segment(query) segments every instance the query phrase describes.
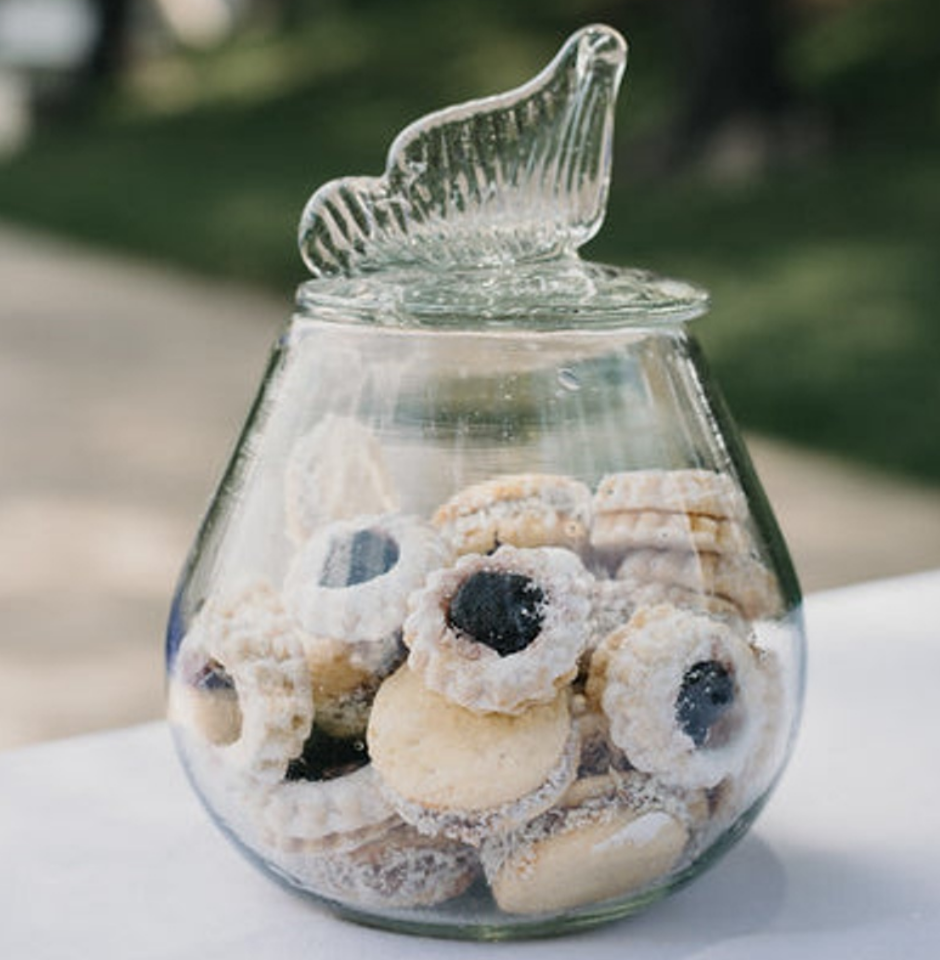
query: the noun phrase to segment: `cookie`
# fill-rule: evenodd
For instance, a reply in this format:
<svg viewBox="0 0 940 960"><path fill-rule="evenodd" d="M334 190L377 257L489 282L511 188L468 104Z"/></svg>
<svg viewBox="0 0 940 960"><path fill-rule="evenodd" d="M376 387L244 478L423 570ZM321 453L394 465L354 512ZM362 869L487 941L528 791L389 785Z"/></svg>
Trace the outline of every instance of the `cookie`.
<svg viewBox="0 0 940 960"><path fill-rule="evenodd" d="M572 696L571 705L573 720L580 744L580 749L577 774L578 782L587 778L605 777L616 771L625 771L630 769L630 764L622 750L613 743L610 736L610 725L603 711L591 704L583 694L577 693Z"/></svg>
<svg viewBox="0 0 940 960"><path fill-rule="evenodd" d="M268 848L262 834L257 808L258 800L278 781L272 778L257 778L244 768L235 767L219 749L213 745L194 727L173 717L173 683L170 692L171 729L188 777L197 789L200 796L214 817L232 834L236 836L248 847L263 856Z"/></svg>
<svg viewBox="0 0 940 960"><path fill-rule="evenodd" d="M451 550L430 525L414 517L392 514L336 521L320 528L299 550L288 571L284 586L285 606L300 627L318 706L318 723L335 736L350 736L364 732L369 706L380 681L396 668L406 653L401 645L401 629L407 610L407 597L423 582L428 572L451 561Z"/></svg>
<svg viewBox="0 0 940 960"><path fill-rule="evenodd" d="M285 515L288 536L298 544L308 539L324 524L340 519L394 512L398 507L399 499L385 464L383 452L377 440L365 425L351 417L327 415L311 430L296 441L285 469Z"/></svg>
<svg viewBox="0 0 940 960"><path fill-rule="evenodd" d="M616 578L638 585L656 585L700 594L705 597L717 597L733 604L746 619L773 618L783 613L783 598L777 581L772 572L757 558L748 554L729 555L665 550L641 549L629 552L617 568Z"/></svg>
<svg viewBox="0 0 940 960"><path fill-rule="evenodd" d="M681 608L726 618L741 618L742 610L729 599L670 583L629 579L596 579L591 588L591 614L589 620L588 644L582 662L587 661L595 648L611 633L625 626L635 612L642 607L653 606L665 603Z"/></svg>
<svg viewBox="0 0 940 960"><path fill-rule="evenodd" d="M609 635L593 654L586 689L588 701L602 709L610 722L610 737L637 769L655 775L668 785L689 788L708 788L743 770L754 749L761 726L761 702L765 691L755 654L739 621L727 621L664 604L638 610L624 628Z"/></svg>
<svg viewBox="0 0 940 960"><path fill-rule="evenodd" d="M597 578L591 583L590 592L591 607L589 618L587 651L592 651L607 635L625 625L639 605L634 584L619 580Z"/></svg>
<svg viewBox="0 0 940 960"><path fill-rule="evenodd" d="M726 828L755 804L769 791L786 758L792 722L786 715L786 705L793 700L786 693L784 674L779 656L770 649L756 649L756 665L762 679L762 693L759 716L755 720L757 727L754 746L742 770L725 778L715 792L715 826L720 829Z"/></svg>
<svg viewBox="0 0 940 960"><path fill-rule="evenodd" d="M589 540L595 556L607 564L616 563L627 551L645 548L727 554L737 554L751 549L751 539L747 528L736 519L718 518L701 514L645 510L624 510L610 508L596 511Z"/></svg>
<svg viewBox="0 0 940 960"><path fill-rule="evenodd" d="M400 819L382 793L363 746L358 759L329 744L308 742L302 764L291 765L284 782L243 793L242 806L253 810L255 850L304 889L353 907L409 907L430 905L460 895L479 873L477 855L466 845L441 837L426 837Z"/></svg>
<svg viewBox="0 0 940 960"><path fill-rule="evenodd" d="M242 723L242 716L237 693L232 679L219 662L214 660L206 654L188 661L181 672L178 668L170 682L170 719L198 731L205 741L216 746L227 746L239 739Z"/></svg>
<svg viewBox="0 0 940 960"><path fill-rule="evenodd" d="M628 471L606 475L598 484L593 503L595 519L621 512L644 512L671 513L702 516L722 520L745 521L748 515L747 501L741 489L731 475L703 469L683 469L671 470L654 469Z"/></svg>
<svg viewBox="0 0 940 960"><path fill-rule="evenodd" d="M403 823L378 790L372 768L365 762L350 773L341 773L314 781L282 779L277 782L264 782L220 763L216 752L208 751L184 737L184 758L188 770L217 817L262 859L287 875L294 882L306 887L303 877L312 871L321 873L323 859L340 857L379 839Z"/></svg>
<svg viewBox="0 0 940 960"><path fill-rule="evenodd" d="M308 637L304 638L305 653L310 670L312 690L316 707L316 725L319 730L337 738L352 738L362 735L365 730L372 701L382 679L396 668L404 658L406 652L395 637L382 650L382 657L362 657L355 646L329 637Z"/></svg>
<svg viewBox="0 0 940 960"><path fill-rule="evenodd" d="M480 873L477 853L472 847L443 837L425 835L398 819L364 839L361 843L342 849L321 849L277 856L275 862L294 882L319 895L351 907L399 909L431 906L455 898L465 892Z"/></svg>
<svg viewBox="0 0 940 960"><path fill-rule="evenodd" d="M564 476L541 474L522 474L497 477L463 490L438 509L431 520L459 553L487 553L505 543L519 547L559 546L579 551L586 547L590 524L591 492L585 484Z"/></svg>
<svg viewBox="0 0 940 960"><path fill-rule="evenodd" d="M257 795L252 805L256 810L259 827L266 843L273 848L282 850L313 849L319 846L336 850L361 843L363 831L386 828L397 819L391 806L383 797L372 766L365 764L352 772L335 777L315 780L285 780Z"/></svg>
<svg viewBox="0 0 940 960"><path fill-rule="evenodd" d="M663 885L679 862L690 835L674 800L658 796L654 788L623 790L605 776L578 782L559 804L511 835L493 838L485 844L480 855L496 903L504 912L525 915L555 913L630 895Z"/></svg>
<svg viewBox="0 0 940 960"><path fill-rule="evenodd" d="M282 777L292 756L299 752L311 729L315 710L307 661L298 632L270 584L259 582L237 593L230 600L208 603L180 646L170 690L169 719L192 729L232 767L256 778L274 782ZM240 719L236 737L234 727L222 735L214 722L207 728L205 710L193 710L194 699L185 693L213 673L226 679L218 684L221 695L229 701L233 689Z"/></svg>
<svg viewBox="0 0 940 960"><path fill-rule="evenodd" d="M367 734L368 750L387 797L402 817L422 831L478 844L489 832L510 830L548 808L565 790L575 775L578 757L577 738L572 728L567 691L560 692L551 703L535 705L519 715L475 713L426 688L417 674L405 665L383 683L374 701Z"/></svg>
<svg viewBox="0 0 940 960"><path fill-rule="evenodd" d="M398 514L389 514L336 521L320 529L296 554L284 581L284 605L308 636L333 638L358 648L349 652L366 665L371 663L376 653L371 647L384 646L400 629L406 612L408 595L423 581L428 572L449 563L452 553L432 527L417 518Z"/></svg>
<svg viewBox="0 0 940 960"><path fill-rule="evenodd" d="M534 704L551 702L576 673L578 660L587 642L590 578L578 557L570 551L554 547L523 549L505 545L489 555L468 555L460 558L454 566L431 574L423 588L412 596L403 636L409 650L408 664L426 686L457 705L476 712L522 713Z"/></svg>
<svg viewBox="0 0 940 960"><path fill-rule="evenodd" d="M290 759L280 780L261 779L219 762L219 752L206 750L205 744L184 740L187 767L216 812L261 857L279 863L286 857L313 857L337 854L360 846L387 832L401 821L380 790L363 743L358 750L340 749L325 735L314 731L298 754Z"/></svg>

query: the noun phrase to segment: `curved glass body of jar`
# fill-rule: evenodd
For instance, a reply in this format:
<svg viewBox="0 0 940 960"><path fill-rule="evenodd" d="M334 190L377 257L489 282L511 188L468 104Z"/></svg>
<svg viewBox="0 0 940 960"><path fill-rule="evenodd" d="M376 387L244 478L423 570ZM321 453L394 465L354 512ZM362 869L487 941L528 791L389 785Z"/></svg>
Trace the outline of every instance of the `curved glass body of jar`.
<svg viewBox="0 0 940 960"><path fill-rule="evenodd" d="M349 916L373 924L440 935L489 938L561 931L632 913L693 877L746 830L786 762L800 711L804 652L799 590L782 540L745 451L682 318L614 321L587 332L574 316L522 324L437 322L402 328L315 303L301 309L277 344L260 394L193 551L176 596L168 637L169 716L180 753L198 793L223 830L264 869Z"/></svg>

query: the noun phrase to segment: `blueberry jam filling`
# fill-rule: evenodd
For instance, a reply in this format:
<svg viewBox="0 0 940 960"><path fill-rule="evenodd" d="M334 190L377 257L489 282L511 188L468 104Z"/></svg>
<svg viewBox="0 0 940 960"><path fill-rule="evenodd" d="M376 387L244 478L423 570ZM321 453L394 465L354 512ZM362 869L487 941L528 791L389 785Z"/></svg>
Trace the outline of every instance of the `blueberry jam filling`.
<svg viewBox="0 0 940 960"><path fill-rule="evenodd" d="M365 743L359 738L336 738L315 729L306 740L300 755L289 762L284 778L289 781L319 781L333 779L353 772L367 763L369 759Z"/></svg>
<svg viewBox="0 0 940 960"><path fill-rule="evenodd" d="M483 570L470 576L459 588L450 602L448 613L448 623L450 627L493 649L502 657L524 650L539 635L543 621L544 594L537 584L528 577L520 574Z"/></svg>
<svg viewBox="0 0 940 960"><path fill-rule="evenodd" d="M211 692L234 690L234 681L217 660L208 660L193 678L193 686L200 690Z"/></svg>
<svg viewBox="0 0 940 960"><path fill-rule="evenodd" d="M696 747L702 747L706 742L713 727L732 706L735 694L733 677L719 661L702 661L695 664L684 674L675 708L677 721L683 732L692 739Z"/></svg>
<svg viewBox="0 0 940 960"><path fill-rule="evenodd" d="M331 588L342 588L367 582L390 571L399 560L399 548L395 540L384 534L368 529L356 530L349 538L336 539L331 545L319 582L320 586Z"/></svg>

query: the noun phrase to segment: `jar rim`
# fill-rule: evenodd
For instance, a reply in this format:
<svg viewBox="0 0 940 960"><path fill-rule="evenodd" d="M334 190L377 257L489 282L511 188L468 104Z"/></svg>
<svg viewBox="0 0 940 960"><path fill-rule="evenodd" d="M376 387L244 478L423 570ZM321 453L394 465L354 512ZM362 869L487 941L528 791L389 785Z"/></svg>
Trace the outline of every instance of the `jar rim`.
<svg viewBox="0 0 940 960"><path fill-rule="evenodd" d="M567 257L543 262L445 271L414 269L389 270L348 277L318 278L304 282L297 290L297 312L301 317L387 328L458 330L463 332L509 330L576 333L685 323L708 311L708 292L694 284L634 268L623 268Z"/></svg>

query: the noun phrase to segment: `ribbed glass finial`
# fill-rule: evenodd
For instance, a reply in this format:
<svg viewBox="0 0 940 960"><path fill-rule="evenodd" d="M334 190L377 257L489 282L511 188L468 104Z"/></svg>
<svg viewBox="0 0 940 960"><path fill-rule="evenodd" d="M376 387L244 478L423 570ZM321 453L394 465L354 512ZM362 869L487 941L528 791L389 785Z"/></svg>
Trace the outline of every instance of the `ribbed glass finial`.
<svg viewBox="0 0 940 960"><path fill-rule="evenodd" d="M570 255L598 231L605 213L610 175L614 106L626 59L626 43L617 32L607 26L589 26L572 35L551 63L534 79L510 92L450 107L423 117L401 132L390 147L385 173L380 177L347 177L326 184L314 193L303 212L299 233L300 248L306 264L315 276L356 276L385 269L413 266L436 270L523 263Z"/></svg>

